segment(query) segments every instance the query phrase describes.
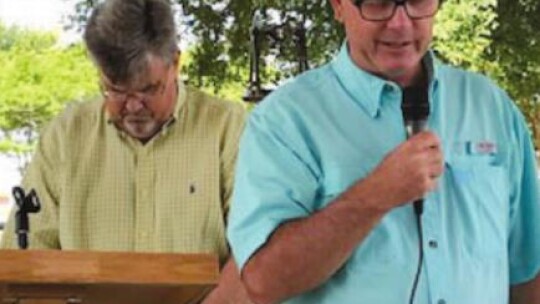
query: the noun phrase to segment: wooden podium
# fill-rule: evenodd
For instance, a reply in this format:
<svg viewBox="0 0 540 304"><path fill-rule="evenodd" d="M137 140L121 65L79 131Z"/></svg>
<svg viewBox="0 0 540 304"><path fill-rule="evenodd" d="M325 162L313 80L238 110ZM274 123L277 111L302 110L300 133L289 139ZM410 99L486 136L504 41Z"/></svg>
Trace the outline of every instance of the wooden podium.
<svg viewBox="0 0 540 304"><path fill-rule="evenodd" d="M148 304L152 303L167 304L188 304L197 303L217 284L219 273L219 266L217 257L211 255L187 254L119 253L66 251L29 251L1 250L0 255L0 304L131 304Z"/></svg>

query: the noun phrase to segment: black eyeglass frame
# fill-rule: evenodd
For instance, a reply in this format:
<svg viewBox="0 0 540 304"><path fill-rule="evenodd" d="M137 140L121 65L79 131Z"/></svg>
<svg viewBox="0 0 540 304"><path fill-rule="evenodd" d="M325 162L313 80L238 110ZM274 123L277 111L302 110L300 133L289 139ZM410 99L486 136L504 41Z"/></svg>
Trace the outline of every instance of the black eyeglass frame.
<svg viewBox="0 0 540 304"><path fill-rule="evenodd" d="M382 18L367 18L364 14L362 8L362 4L366 0L352 0L353 4L356 6L359 11L362 18L367 21L376 22L384 22L392 19L396 12L399 6L403 6L406 13L408 17L412 20L420 20L430 18L436 15L440 8L444 0L437 0L438 2L437 6L433 13L428 15L418 16L412 16L409 12L408 6L406 4L409 0L394 0L393 2L395 3L392 12L388 17Z"/></svg>
<svg viewBox="0 0 540 304"><path fill-rule="evenodd" d="M115 104L124 106L127 101L130 97L135 97L143 103L147 105L154 99L163 95L169 84L171 77L170 73L168 71L164 82L161 82L151 89L144 89L140 91L117 91L109 87L102 81L99 82L99 86L102 96L107 100Z"/></svg>

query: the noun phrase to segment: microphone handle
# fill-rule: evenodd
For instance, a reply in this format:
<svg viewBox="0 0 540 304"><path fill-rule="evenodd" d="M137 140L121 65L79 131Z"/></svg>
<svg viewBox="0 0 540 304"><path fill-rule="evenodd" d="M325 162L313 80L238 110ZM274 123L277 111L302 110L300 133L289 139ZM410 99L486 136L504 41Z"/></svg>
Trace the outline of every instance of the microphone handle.
<svg viewBox="0 0 540 304"><path fill-rule="evenodd" d="M421 216L423 212L423 204L424 200L423 199L419 199L419 200L414 201L414 210L417 215Z"/></svg>
<svg viewBox="0 0 540 304"><path fill-rule="evenodd" d="M410 120L412 121L407 121L406 124L407 138L409 138L419 133L427 130L428 129L427 120Z"/></svg>
<svg viewBox="0 0 540 304"><path fill-rule="evenodd" d="M408 137L409 138L414 135L423 131L427 130L427 120L414 120L410 121L407 121L406 124L407 135ZM415 214L421 216L423 212L423 199L419 199L413 202Z"/></svg>

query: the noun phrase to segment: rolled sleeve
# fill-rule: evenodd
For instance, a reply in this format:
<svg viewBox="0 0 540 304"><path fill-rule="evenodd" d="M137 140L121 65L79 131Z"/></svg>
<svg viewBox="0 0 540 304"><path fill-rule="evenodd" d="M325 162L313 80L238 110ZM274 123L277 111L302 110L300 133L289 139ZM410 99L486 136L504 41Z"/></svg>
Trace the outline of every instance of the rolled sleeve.
<svg viewBox="0 0 540 304"><path fill-rule="evenodd" d="M539 274L540 270L540 192L536 162L533 145L523 117L519 114L516 120L517 139L518 145L517 155L514 156L512 172L517 175L512 178L514 184L511 205L510 224L509 251L510 281L511 285L520 284L532 280Z"/></svg>

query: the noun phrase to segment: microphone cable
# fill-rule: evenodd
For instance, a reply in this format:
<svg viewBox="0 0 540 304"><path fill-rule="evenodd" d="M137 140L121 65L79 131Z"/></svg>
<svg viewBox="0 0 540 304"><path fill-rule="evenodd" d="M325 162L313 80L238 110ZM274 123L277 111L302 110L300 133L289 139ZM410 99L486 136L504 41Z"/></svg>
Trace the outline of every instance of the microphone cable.
<svg viewBox="0 0 540 304"><path fill-rule="evenodd" d="M401 106L407 134L407 138L419 133L427 129L427 122L430 111L429 94L427 82L417 86L412 86L403 88L402 102ZM414 304L414 301L418 286L424 258L422 223L421 218L423 211L423 199L419 199L413 202L414 207L414 211L418 233L418 239L419 255L417 268L409 300L409 304Z"/></svg>
<svg viewBox="0 0 540 304"><path fill-rule="evenodd" d="M422 208L417 207L422 205L418 201L414 203L415 218L416 220L416 225L418 232L418 241L419 255L417 269L414 280L412 288L410 293L409 304L414 304L414 301L419 282L424 257L423 240L422 223L421 219L422 213Z"/></svg>

